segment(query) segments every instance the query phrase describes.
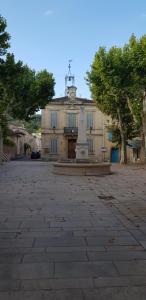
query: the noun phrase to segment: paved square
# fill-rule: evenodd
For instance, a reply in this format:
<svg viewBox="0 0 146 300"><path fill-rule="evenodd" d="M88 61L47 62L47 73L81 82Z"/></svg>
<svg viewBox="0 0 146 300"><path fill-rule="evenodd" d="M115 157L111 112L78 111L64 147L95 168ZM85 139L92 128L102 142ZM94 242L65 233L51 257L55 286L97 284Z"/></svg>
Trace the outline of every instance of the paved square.
<svg viewBox="0 0 146 300"><path fill-rule="evenodd" d="M140 166L122 166L116 165L112 167L113 175L99 177L61 176L52 174L52 163L36 161L18 161L8 163L0 166L0 300L51 300L127 300L146 300L146 167Z"/></svg>

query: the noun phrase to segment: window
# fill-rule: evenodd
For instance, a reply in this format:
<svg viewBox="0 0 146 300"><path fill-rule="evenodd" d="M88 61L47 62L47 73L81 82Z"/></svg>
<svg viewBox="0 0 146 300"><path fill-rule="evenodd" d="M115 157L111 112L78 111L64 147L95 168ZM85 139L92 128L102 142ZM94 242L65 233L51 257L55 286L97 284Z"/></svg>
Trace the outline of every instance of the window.
<svg viewBox="0 0 146 300"><path fill-rule="evenodd" d="M56 111L52 111L51 114L51 128L57 128L57 112Z"/></svg>
<svg viewBox="0 0 146 300"><path fill-rule="evenodd" d="M89 153L93 153L94 152L93 149L93 139L87 139L88 145L88 149Z"/></svg>
<svg viewBox="0 0 146 300"><path fill-rule="evenodd" d="M93 128L93 112L87 112L87 129Z"/></svg>
<svg viewBox="0 0 146 300"><path fill-rule="evenodd" d="M53 138L52 140L51 138L50 151L51 153L56 154L57 154L58 150L58 143L57 138Z"/></svg>
<svg viewBox="0 0 146 300"><path fill-rule="evenodd" d="M108 140L112 142L113 138L113 136L112 132L108 132Z"/></svg>
<svg viewBox="0 0 146 300"><path fill-rule="evenodd" d="M76 127L76 114L74 113L69 113L68 116L68 127Z"/></svg>

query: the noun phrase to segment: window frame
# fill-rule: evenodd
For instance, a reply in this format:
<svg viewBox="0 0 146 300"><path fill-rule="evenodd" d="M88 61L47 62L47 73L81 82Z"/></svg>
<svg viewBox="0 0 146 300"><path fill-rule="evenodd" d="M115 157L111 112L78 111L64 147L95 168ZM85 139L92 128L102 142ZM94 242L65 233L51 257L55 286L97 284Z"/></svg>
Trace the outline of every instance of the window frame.
<svg viewBox="0 0 146 300"><path fill-rule="evenodd" d="M51 111L50 121L50 125L51 129L56 128L57 128L58 122L58 116L57 111ZM52 116L55 115L55 118Z"/></svg>

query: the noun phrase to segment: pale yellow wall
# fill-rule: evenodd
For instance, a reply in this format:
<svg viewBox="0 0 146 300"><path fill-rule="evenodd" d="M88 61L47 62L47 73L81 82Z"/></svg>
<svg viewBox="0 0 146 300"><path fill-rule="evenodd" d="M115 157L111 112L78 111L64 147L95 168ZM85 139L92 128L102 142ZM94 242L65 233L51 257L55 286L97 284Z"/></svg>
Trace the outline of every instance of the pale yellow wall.
<svg viewBox="0 0 146 300"><path fill-rule="evenodd" d="M77 114L77 128L79 123L79 115L80 105L59 104L55 103L51 103L42 111L42 157L46 158L49 157L49 153L43 153L48 151L43 149L45 148L49 148L49 142L50 138L54 136L58 138L58 154L55 158L67 158L68 154L68 144L67 137L64 136L64 127L68 127L68 113L72 112ZM107 139L106 129L104 125L108 125L107 119L110 119L102 113L94 104L90 103L84 105L86 114L89 111L93 112L93 119L94 125L92 130L87 130L87 138L94 138L94 155L89 155L93 158L101 162L103 158L101 151L102 146L108 147L108 150L105 156L107 160L110 160L110 148L112 147L112 143L108 142ZM51 111L57 111L57 128L55 128L55 132L51 127ZM104 132L104 138L102 137Z"/></svg>

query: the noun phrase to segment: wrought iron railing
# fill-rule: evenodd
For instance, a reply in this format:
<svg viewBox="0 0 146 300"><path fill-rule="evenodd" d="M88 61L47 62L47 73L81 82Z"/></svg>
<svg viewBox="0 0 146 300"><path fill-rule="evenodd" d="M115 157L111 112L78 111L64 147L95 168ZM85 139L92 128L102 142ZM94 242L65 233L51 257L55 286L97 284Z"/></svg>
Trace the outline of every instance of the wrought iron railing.
<svg viewBox="0 0 146 300"><path fill-rule="evenodd" d="M78 127L64 127L64 134L67 135L78 135Z"/></svg>

